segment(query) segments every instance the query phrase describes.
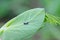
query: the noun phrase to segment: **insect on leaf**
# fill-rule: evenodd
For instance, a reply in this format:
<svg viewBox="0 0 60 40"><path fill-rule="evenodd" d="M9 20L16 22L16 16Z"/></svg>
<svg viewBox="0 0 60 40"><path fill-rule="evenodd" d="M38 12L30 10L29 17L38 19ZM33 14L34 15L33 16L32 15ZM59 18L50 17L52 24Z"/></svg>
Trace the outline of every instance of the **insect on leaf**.
<svg viewBox="0 0 60 40"><path fill-rule="evenodd" d="M32 9L25 12L19 15L8 22L3 26L0 30L4 30L4 32L2 34L2 40L28 40L30 38L40 29L45 17L45 12L43 8L34 8L36 9ZM0 31L0 33L1 33L1 32Z"/></svg>

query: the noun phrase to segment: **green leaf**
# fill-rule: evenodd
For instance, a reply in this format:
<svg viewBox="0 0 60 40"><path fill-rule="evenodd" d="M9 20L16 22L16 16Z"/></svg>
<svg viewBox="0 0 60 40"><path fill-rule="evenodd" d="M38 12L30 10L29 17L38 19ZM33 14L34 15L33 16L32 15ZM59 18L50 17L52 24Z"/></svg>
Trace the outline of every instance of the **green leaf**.
<svg viewBox="0 0 60 40"><path fill-rule="evenodd" d="M42 2L47 12L56 16L60 17L60 0L41 0L41 4Z"/></svg>
<svg viewBox="0 0 60 40"><path fill-rule="evenodd" d="M49 23L53 24L51 23L55 24L59 24L60 26L60 17L57 17L53 15L49 14L46 13L46 19Z"/></svg>
<svg viewBox="0 0 60 40"><path fill-rule="evenodd" d="M60 18L52 15L51 14L47 14L46 12L45 20L42 28L40 31L40 32L42 36L41 35L42 39L43 40L48 40L59 39L60 37L59 33L60 35ZM57 32L56 33L56 31L57 31Z"/></svg>
<svg viewBox="0 0 60 40"><path fill-rule="evenodd" d="M53 37L60 40L60 18L49 14L46 14L46 22L47 22L49 23L46 23L46 27L50 30L50 33L52 33Z"/></svg>
<svg viewBox="0 0 60 40"><path fill-rule="evenodd" d="M48 28L54 36L55 38L60 39L60 29L59 31L60 25L60 18L58 17L52 16L54 15L46 14L47 16L47 18L46 18L49 23L47 25Z"/></svg>
<svg viewBox="0 0 60 40"><path fill-rule="evenodd" d="M28 40L30 38L40 29L45 17L45 12L43 8L34 8L36 9L32 9L25 12L19 15L8 22L0 29L0 33L1 33L3 29L3 33L1 34L2 36L2 40Z"/></svg>

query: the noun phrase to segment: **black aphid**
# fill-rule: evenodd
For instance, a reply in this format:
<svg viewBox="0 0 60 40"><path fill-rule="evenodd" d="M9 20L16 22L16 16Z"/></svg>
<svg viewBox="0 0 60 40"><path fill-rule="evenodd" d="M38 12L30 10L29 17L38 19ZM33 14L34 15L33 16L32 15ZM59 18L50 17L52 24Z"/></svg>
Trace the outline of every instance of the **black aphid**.
<svg viewBox="0 0 60 40"><path fill-rule="evenodd" d="M29 23L30 22L25 22L24 25L28 25Z"/></svg>

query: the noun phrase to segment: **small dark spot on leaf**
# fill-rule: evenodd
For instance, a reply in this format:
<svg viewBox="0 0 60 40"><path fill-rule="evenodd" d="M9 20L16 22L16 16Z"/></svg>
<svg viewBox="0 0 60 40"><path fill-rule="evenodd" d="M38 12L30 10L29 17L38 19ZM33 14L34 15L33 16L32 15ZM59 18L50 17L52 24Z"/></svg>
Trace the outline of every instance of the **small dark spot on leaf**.
<svg viewBox="0 0 60 40"><path fill-rule="evenodd" d="M25 22L24 25L28 25L29 23L30 22Z"/></svg>

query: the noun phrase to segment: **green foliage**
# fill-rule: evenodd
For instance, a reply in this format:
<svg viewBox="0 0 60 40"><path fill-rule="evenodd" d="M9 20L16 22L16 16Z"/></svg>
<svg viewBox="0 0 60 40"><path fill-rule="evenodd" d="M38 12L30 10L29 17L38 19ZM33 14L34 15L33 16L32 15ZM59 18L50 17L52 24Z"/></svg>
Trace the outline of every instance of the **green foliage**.
<svg viewBox="0 0 60 40"><path fill-rule="evenodd" d="M0 30L0 35L2 38L2 40L32 40L32 37L39 31L40 31L41 39L39 40L51 40L55 39L55 38L60 40L60 28L59 30L60 26L57 25L60 25L60 18L58 17L56 17L47 13L46 14L44 8L36 8L34 9L29 10L25 12L24 12L11 20L4 25Z"/></svg>
<svg viewBox="0 0 60 40"><path fill-rule="evenodd" d="M56 40L54 39L60 40L60 18L58 17L56 17L52 15L46 13L45 19L45 23L44 21L42 29L40 29L40 32L42 36L42 40Z"/></svg>
<svg viewBox="0 0 60 40"><path fill-rule="evenodd" d="M32 9L27 11L16 17L11 20L0 29L0 34L2 35L2 39L5 40L28 40L30 38L40 29L45 17L45 13L44 9L40 8L42 9L38 8L35 8L37 9Z"/></svg>
<svg viewBox="0 0 60 40"><path fill-rule="evenodd" d="M7 15L9 10L11 10L15 12L15 14L20 14L18 16L14 18L7 22L4 26L0 28L0 36L2 40L33 40L33 36L37 33L40 32L39 36L40 34L41 36L40 40L60 40L60 0L39 0L39 2L43 3L44 8L37 8L29 10L28 9L32 8L31 7L31 3L30 5L31 1L32 0L0 0L0 17L3 17ZM27 9L29 11L26 11ZM27 12L24 12L25 11Z"/></svg>

